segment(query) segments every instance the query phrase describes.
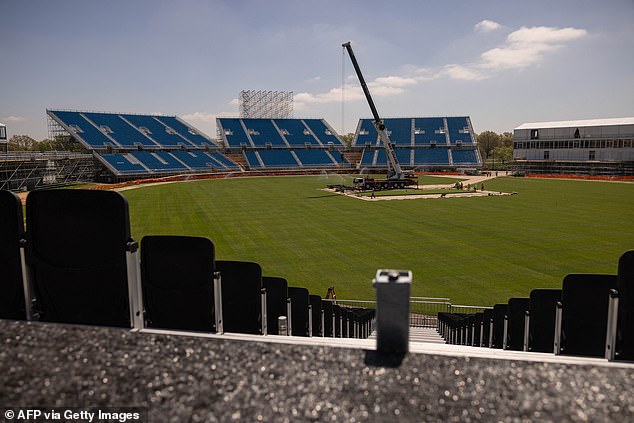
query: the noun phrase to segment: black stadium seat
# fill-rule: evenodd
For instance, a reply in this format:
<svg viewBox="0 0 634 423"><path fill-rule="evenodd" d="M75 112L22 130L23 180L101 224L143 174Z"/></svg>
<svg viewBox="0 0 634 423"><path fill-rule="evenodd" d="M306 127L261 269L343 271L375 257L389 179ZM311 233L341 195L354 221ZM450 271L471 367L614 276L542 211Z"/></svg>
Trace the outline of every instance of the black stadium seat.
<svg viewBox="0 0 634 423"><path fill-rule="evenodd" d="M619 309L616 351L618 359L625 360L634 360L634 249L625 253L620 257L618 267L618 273L617 288L619 295Z"/></svg>
<svg viewBox="0 0 634 423"><path fill-rule="evenodd" d="M508 304L495 304L493 310L493 327L492 348L502 348L503 346L504 322L504 318L507 314Z"/></svg>
<svg viewBox="0 0 634 423"><path fill-rule="evenodd" d="M471 345L480 347L480 342L481 325L483 318L484 314L481 312L477 313L475 313L474 318L474 320L473 341Z"/></svg>
<svg viewBox="0 0 634 423"><path fill-rule="evenodd" d="M10 191L1 190L0 195L0 276L0 319L18 319L22 320L26 318L20 252L20 242L24 237L24 225L22 209L22 204L19 197Z"/></svg>
<svg viewBox="0 0 634 423"><path fill-rule="evenodd" d="M519 351L523 350L525 321L525 313L528 309L530 300L527 298L512 298L508 301L507 320L507 332L506 345L507 349Z"/></svg>
<svg viewBox="0 0 634 423"><path fill-rule="evenodd" d="M609 292L617 286L617 275L579 274L571 274L564 277L562 293L561 354L603 357L605 353Z"/></svg>
<svg viewBox="0 0 634 423"><path fill-rule="evenodd" d="M309 298L311 306L312 316L312 336L321 336L322 334L321 320L322 312L322 304L321 297L317 295L310 295Z"/></svg>
<svg viewBox="0 0 634 423"><path fill-rule="evenodd" d="M491 321L493 318L493 309L485 309L483 312L482 338L483 342L481 347L489 347L491 336L491 331L490 327L491 325Z"/></svg>
<svg viewBox="0 0 634 423"><path fill-rule="evenodd" d="M334 337L333 330L333 305L331 301L327 300L322 300L322 306L324 313L324 337Z"/></svg>
<svg viewBox="0 0 634 423"><path fill-rule="evenodd" d="M213 287L213 275L215 270L214 245L209 239L200 237L176 236L145 236L141 242L141 264L142 286L147 326L153 328L174 329L198 331L215 331Z"/></svg>
<svg viewBox="0 0 634 423"><path fill-rule="evenodd" d="M126 327L131 327L131 321L127 271L126 250L137 244L131 240L127 200L116 191L70 190L45 190L31 192L27 198L26 211L27 218L28 262L30 266L32 281L42 321Z"/></svg>
<svg viewBox="0 0 634 423"><path fill-rule="evenodd" d="M342 328L341 335L342 338L346 338L350 337L349 332L349 323L350 317L349 313L350 313L347 307L341 307L340 310L341 320L341 324Z"/></svg>
<svg viewBox="0 0 634 423"><path fill-rule="evenodd" d="M287 316L287 300L288 296L287 287L287 279L276 277L270 277L264 276L262 279L263 286L266 290L267 296L267 321L268 333L276 335L279 334L278 319L281 316Z"/></svg>
<svg viewBox="0 0 634 423"><path fill-rule="evenodd" d="M220 272L222 291L222 308L224 331L240 333L261 334L261 303L262 273L261 268L257 263L237 261L225 261L217 260L216 269Z"/></svg>
<svg viewBox="0 0 634 423"><path fill-rule="evenodd" d="M555 330L555 311L556 303L561 300L562 289L535 289L531 291L529 301L529 330L528 351L537 352L553 352L553 346Z"/></svg>
<svg viewBox="0 0 634 423"><path fill-rule="evenodd" d="M342 310L340 306L333 303L332 308L333 306L334 322L334 336L339 338L342 337L342 325L341 321L342 317Z"/></svg>
<svg viewBox="0 0 634 423"><path fill-rule="evenodd" d="M310 302L308 289L297 287L288 287L288 294L291 299L291 313L292 335L295 336L309 336L308 329L308 321L309 311L308 307Z"/></svg>

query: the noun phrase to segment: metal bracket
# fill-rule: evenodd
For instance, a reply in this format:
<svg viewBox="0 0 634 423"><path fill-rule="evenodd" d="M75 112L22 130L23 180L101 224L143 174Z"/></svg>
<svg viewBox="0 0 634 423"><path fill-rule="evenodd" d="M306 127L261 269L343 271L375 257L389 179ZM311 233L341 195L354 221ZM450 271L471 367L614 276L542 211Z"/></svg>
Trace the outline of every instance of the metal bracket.
<svg viewBox="0 0 634 423"><path fill-rule="evenodd" d="M529 345L529 340L530 320L530 312L527 310L525 313L524 335L523 342L523 351L528 351Z"/></svg>
<svg viewBox="0 0 634 423"><path fill-rule="evenodd" d="M561 352L561 340L562 318L562 304L559 300L555 306L555 330L553 344L553 351L555 355L559 355Z"/></svg>
<svg viewBox="0 0 634 423"><path fill-rule="evenodd" d="M267 324L267 293L265 288L261 288L261 331L262 335L267 335L267 329L268 331Z"/></svg>
<svg viewBox="0 0 634 423"><path fill-rule="evenodd" d="M223 319L223 314L222 291L222 278L220 272L215 272L213 281L214 287L214 312L216 331L217 334L224 334Z"/></svg>
<svg viewBox="0 0 634 423"><path fill-rule="evenodd" d="M408 351L409 347L410 296L412 279L412 272L408 270L378 270L372 284L376 290L376 299L377 351L381 352L404 353Z"/></svg>
<svg viewBox="0 0 634 423"><path fill-rule="evenodd" d="M614 360L616 353L616 343L618 320L619 294L617 290L611 288L609 295L608 317L606 335L605 358L608 360Z"/></svg>

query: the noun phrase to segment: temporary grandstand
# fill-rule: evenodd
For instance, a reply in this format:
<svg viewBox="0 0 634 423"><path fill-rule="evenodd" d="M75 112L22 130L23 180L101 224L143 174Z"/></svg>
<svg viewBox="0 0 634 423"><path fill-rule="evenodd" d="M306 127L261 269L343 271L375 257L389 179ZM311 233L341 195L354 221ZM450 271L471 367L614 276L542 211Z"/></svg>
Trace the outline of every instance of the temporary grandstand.
<svg viewBox="0 0 634 423"><path fill-rule="evenodd" d="M250 170L277 169L289 169L293 170L312 169L335 169L341 166L349 167L350 163L342 153L344 146L339 137L329 124L324 119L260 119L238 118L217 118L217 125L219 137L229 151L240 156L237 160L243 163L245 168Z"/></svg>
<svg viewBox="0 0 634 423"><path fill-rule="evenodd" d="M233 172L327 171L372 169L380 172L387 168L385 152L371 121L367 119L360 119L352 147L346 147L337 133L323 118L217 118L218 140L212 139L176 116L58 110L47 110L51 138L72 137L91 153L96 164L95 179L108 182L186 174ZM434 118L393 118L385 121L401 165L406 169L421 170L478 169L483 165L477 148L470 117L438 117Z"/></svg>
<svg viewBox="0 0 634 423"><path fill-rule="evenodd" d="M54 132L66 134L81 143L107 172L99 172L98 178L111 181L116 180L201 172L235 171L239 170L239 166L223 155L220 148L207 136L175 116L88 112L57 110L47 110L48 117L53 122Z"/></svg>
<svg viewBox="0 0 634 423"><path fill-rule="evenodd" d="M477 169L483 167L470 117L435 117L389 118L384 120L386 127L400 164L404 168L424 171L429 170L436 170ZM361 119L358 124L353 145L362 155L359 165L360 168L379 169L384 168L387 160L384 149L371 119Z"/></svg>
<svg viewBox="0 0 634 423"><path fill-rule="evenodd" d="M634 175L634 117L621 118L525 123L515 128L513 138L513 155L515 168L526 173L561 174L617 175L630 176Z"/></svg>

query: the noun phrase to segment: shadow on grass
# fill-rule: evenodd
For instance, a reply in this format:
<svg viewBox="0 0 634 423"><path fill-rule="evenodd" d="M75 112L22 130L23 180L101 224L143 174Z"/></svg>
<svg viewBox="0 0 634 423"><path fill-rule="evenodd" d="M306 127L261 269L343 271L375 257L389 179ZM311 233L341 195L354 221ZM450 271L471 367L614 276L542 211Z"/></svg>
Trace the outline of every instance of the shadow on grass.
<svg viewBox="0 0 634 423"><path fill-rule="evenodd" d="M342 195L340 194L324 194L326 195L310 196L305 198L308 199L315 199L333 197L339 197Z"/></svg>

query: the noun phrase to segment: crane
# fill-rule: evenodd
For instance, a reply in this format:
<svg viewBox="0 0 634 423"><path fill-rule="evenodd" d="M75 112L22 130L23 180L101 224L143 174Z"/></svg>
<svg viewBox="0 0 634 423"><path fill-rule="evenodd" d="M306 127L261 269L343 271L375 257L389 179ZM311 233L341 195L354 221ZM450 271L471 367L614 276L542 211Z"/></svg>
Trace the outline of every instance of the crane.
<svg viewBox="0 0 634 423"><path fill-rule="evenodd" d="M355 184L360 185L365 189L386 189L403 188L410 185L414 185L418 182L410 178L412 174L407 174L402 170L390 139L387 130L383 121L380 117L353 51L349 41L341 45L347 50L373 116L373 124L384 147L387 158L387 166L388 168L386 181L375 181L369 178L357 178Z"/></svg>

